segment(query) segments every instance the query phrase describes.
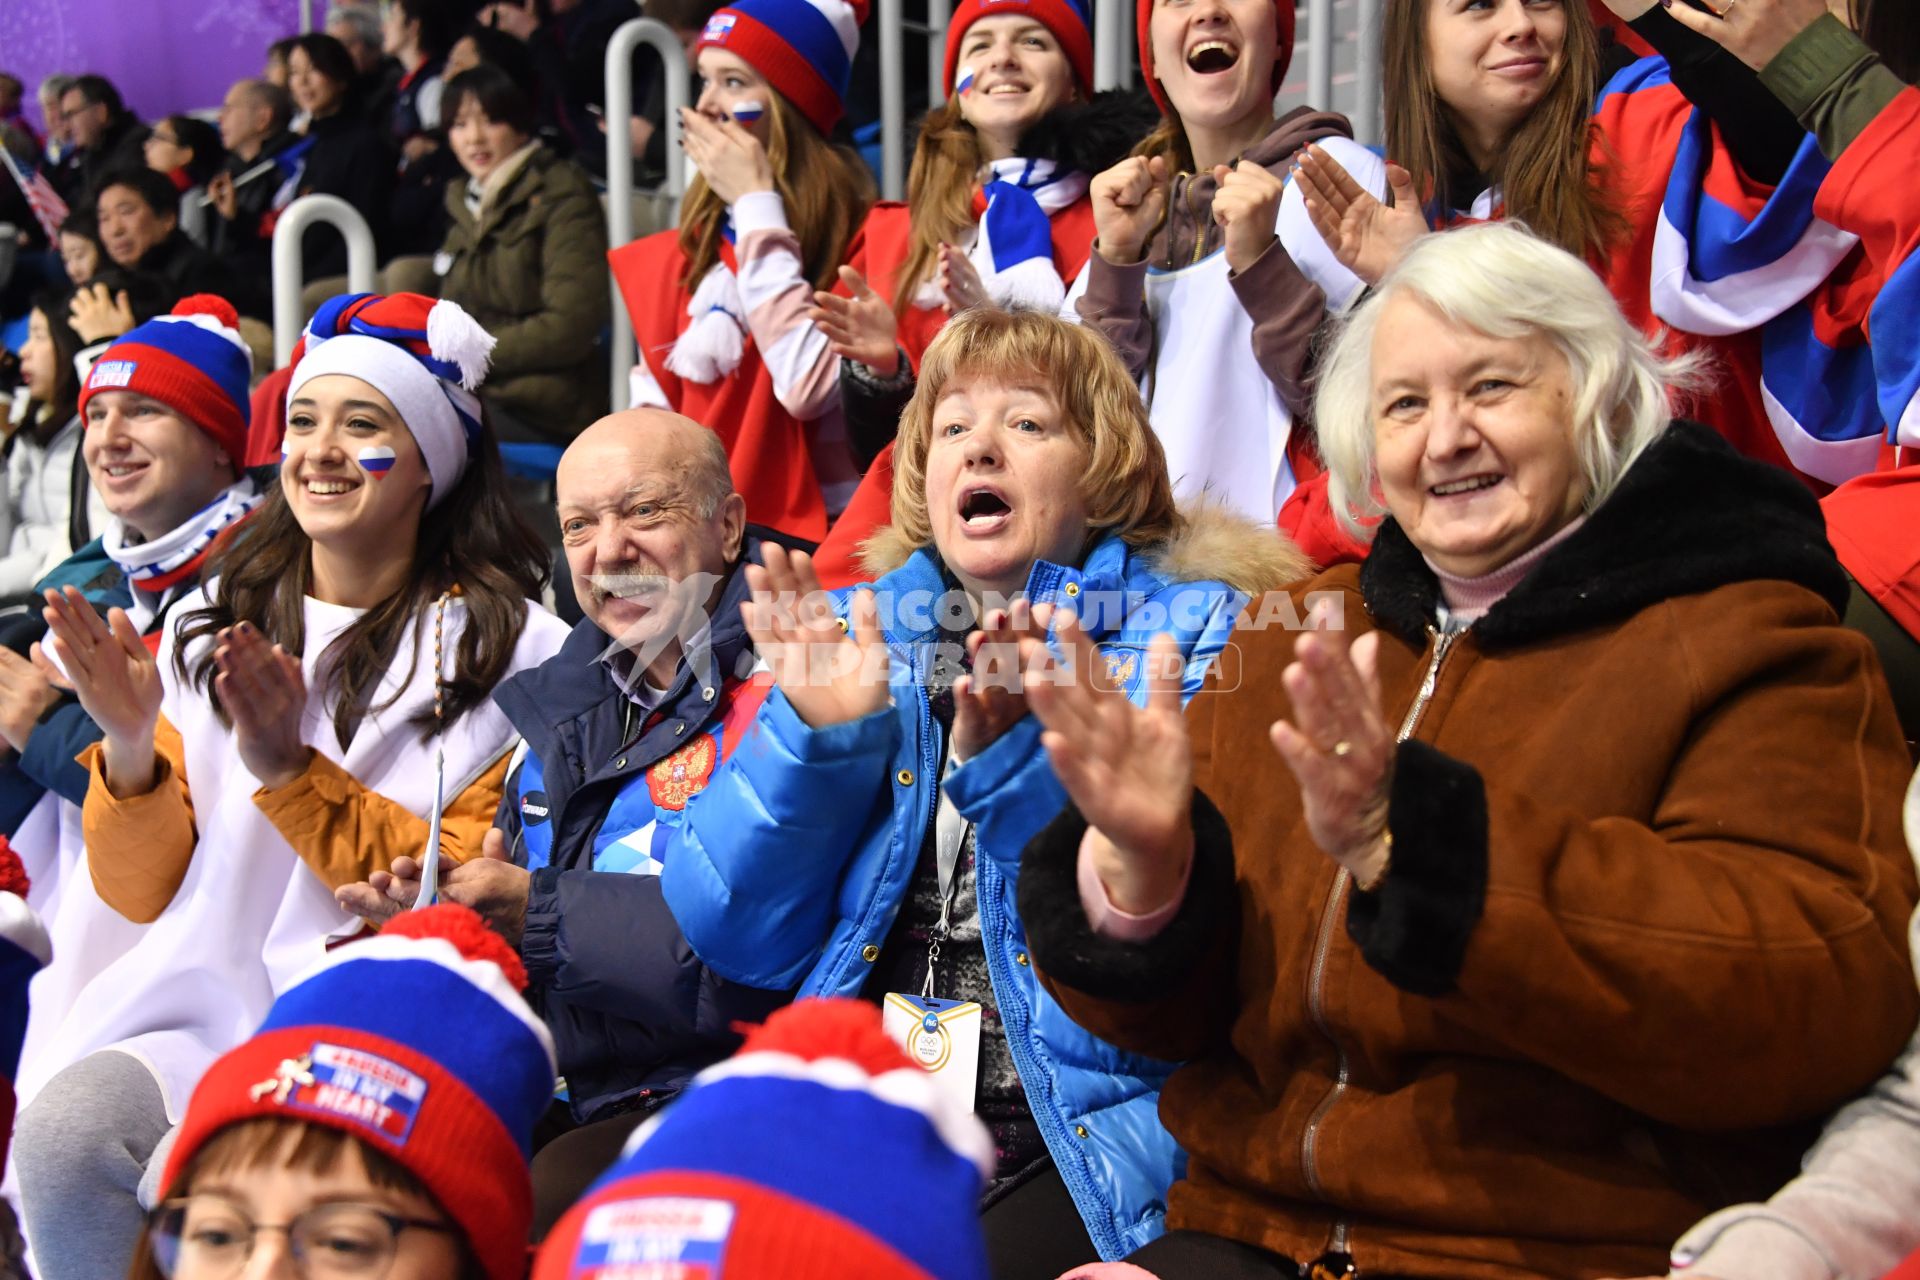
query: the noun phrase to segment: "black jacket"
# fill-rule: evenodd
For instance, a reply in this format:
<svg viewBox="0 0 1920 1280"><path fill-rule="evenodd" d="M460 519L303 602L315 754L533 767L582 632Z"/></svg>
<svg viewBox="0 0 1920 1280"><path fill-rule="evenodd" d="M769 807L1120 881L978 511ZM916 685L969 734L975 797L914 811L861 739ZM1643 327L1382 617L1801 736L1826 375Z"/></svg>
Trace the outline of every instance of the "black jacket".
<svg viewBox="0 0 1920 1280"><path fill-rule="evenodd" d="M226 298L242 313L266 320L271 312L259 307L259 299L243 286L243 276L229 262L198 246L177 227L139 259L136 270L163 283L168 307L189 294L210 293Z"/></svg>
<svg viewBox="0 0 1920 1280"><path fill-rule="evenodd" d="M787 994L747 988L721 979L697 959L662 898L659 875L592 870L595 843L610 810L629 787L647 788L648 770L704 730L722 701L687 666L631 745L622 742L629 701L599 657L610 644L605 632L583 620L553 658L500 684L493 697L520 733L541 775L535 819L550 828L550 862L533 873L521 949L528 976L528 994L552 1031L574 1118L582 1123L640 1105L653 1106L673 1095L694 1074L737 1048L736 1022L756 1022L789 1000ZM734 567L710 627L714 671L733 674L751 646L739 609L748 594L744 572ZM519 775L524 763L510 776L496 825L508 836L516 863L528 862ZM751 540L745 558L758 554Z"/></svg>
<svg viewBox="0 0 1920 1280"><path fill-rule="evenodd" d="M344 109L336 115L311 122L307 135L315 140L300 181L300 194L331 194L345 200L368 220L380 256L384 261L395 170L395 156L384 130L371 125L364 115ZM309 284L324 277L342 275L348 270L345 239L330 226L310 227L303 239L304 280Z"/></svg>

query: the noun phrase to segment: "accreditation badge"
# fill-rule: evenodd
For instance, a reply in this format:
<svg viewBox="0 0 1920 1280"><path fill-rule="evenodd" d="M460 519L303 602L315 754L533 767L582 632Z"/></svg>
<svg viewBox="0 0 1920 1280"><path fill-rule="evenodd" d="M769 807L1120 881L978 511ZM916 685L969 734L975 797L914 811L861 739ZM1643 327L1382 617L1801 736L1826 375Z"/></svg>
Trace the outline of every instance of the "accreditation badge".
<svg viewBox="0 0 1920 1280"><path fill-rule="evenodd" d="M937 1088L966 1110L973 1110L977 1088L983 1007L977 1002L949 1000L890 992L883 1001L883 1027L888 1036L903 1047L908 1057L934 1076Z"/></svg>

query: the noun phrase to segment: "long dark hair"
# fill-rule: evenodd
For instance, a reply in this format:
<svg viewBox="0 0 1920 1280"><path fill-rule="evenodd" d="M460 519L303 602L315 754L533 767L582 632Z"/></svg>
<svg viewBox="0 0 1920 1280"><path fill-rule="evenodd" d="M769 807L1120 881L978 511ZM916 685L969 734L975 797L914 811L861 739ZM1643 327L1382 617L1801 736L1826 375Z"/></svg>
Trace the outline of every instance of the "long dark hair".
<svg viewBox="0 0 1920 1280"><path fill-rule="evenodd" d="M52 394L45 401L29 400L20 431L37 446L45 447L77 414L77 399L80 389L74 358L84 345L69 323L68 314L73 292L71 288L52 288L43 291L33 299L31 310L40 312L46 322L54 354L54 381Z"/></svg>
<svg viewBox="0 0 1920 1280"><path fill-rule="evenodd" d="M1509 138L1495 171L1484 176L1499 186L1507 217L1524 221L1541 237L1583 258L1605 251L1625 227L1622 212L1610 205L1591 168L1592 114L1600 83L1598 35L1585 0L1559 0L1567 21L1562 65L1546 95ZM1456 203L1465 193L1447 191L1449 175L1471 167L1452 114L1435 87L1427 41L1427 16L1435 0L1387 0L1383 17L1383 83L1398 87L1384 95L1386 157L1406 168L1423 196Z"/></svg>
<svg viewBox="0 0 1920 1280"><path fill-rule="evenodd" d="M515 512L491 429L483 428L462 478L440 504L423 515L407 584L350 625L321 656L333 702L331 717L341 748L348 746L363 716L378 710L372 698L413 626L448 589L459 589L468 616L456 650L453 676L445 682L443 704L447 724L483 704L505 674L526 621L529 599L537 597L548 578L550 559L544 545ZM311 583L311 541L295 519L277 478L249 524L216 552L203 576L214 585L210 602L184 619L175 658L176 675L209 698L224 725L232 722L213 689L213 644L206 644L189 669L186 655L196 640L211 640L220 630L248 621L292 655L305 653L305 599ZM437 720L429 708L411 718L423 741L433 736Z"/></svg>

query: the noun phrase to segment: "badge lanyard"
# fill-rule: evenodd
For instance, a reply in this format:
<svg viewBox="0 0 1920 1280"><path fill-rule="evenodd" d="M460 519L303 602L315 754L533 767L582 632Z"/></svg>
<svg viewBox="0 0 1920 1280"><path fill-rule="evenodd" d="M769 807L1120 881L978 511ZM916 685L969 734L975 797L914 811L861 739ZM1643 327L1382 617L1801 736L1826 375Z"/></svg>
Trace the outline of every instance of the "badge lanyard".
<svg viewBox="0 0 1920 1280"><path fill-rule="evenodd" d="M960 854L973 824L961 816L946 795L944 782L956 766L950 754L942 778L935 830L938 880L941 899L940 913L929 939L927 970L922 993L924 999L933 999L935 972L941 956L942 944L951 937L951 912L957 894Z"/></svg>

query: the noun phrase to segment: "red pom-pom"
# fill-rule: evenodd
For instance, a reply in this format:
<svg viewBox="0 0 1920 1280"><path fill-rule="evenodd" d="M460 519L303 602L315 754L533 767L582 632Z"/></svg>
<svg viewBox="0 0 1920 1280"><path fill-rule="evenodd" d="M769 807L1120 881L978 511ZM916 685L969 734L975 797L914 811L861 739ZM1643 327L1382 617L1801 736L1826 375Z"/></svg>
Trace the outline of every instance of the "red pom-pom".
<svg viewBox="0 0 1920 1280"><path fill-rule="evenodd" d="M24 899L29 895L30 881L19 856L12 848L6 836L0 834L0 892L14 893Z"/></svg>
<svg viewBox="0 0 1920 1280"><path fill-rule="evenodd" d="M845 998L803 999L772 1014L765 1024L749 1029L739 1053L772 1052L789 1054L805 1060L844 1059L857 1064L873 1076L914 1065L899 1046L883 1032L880 1007L865 1001Z"/></svg>
<svg viewBox="0 0 1920 1280"><path fill-rule="evenodd" d="M186 296L180 299L170 314L177 316L205 315L213 318L226 328L237 330L239 322L237 311L226 299L214 294L201 293Z"/></svg>
<svg viewBox="0 0 1920 1280"><path fill-rule="evenodd" d="M527 982L524 967L517 953L470 908L455 903L440 903L425 909L403 912L381 929L383 937L441 938L452 942L464 957L471 960L492 962L502 970L514 990L524 992Z"/></svg>
<svg viewBox="0 0 1920 1280"><path fill-rule="evenodd" d="M856 26L864 26L870 12L871 5L869 0L847 0L848 6L853 12Z"/></svg>

